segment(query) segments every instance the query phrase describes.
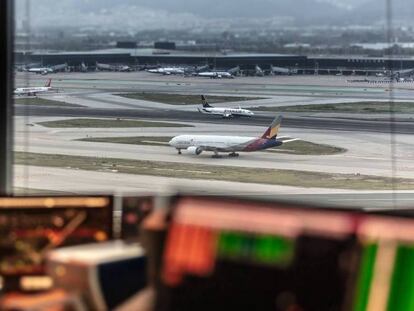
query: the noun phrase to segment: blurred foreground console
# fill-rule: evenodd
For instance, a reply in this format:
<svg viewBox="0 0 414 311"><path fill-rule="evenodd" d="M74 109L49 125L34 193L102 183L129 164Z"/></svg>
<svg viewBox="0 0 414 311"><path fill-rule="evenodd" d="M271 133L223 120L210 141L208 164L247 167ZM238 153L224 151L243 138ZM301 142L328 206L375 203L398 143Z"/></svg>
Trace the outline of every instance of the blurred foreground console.
<svg viewBox="0 0 414 311"><path fill-rule="evenodd" d="M48 273L52 278L55 287L63 289L69 292L76 293L82 297L90 310L111 310L140 290L144 288L146 284L146 260L143 249L137 244L126 244L120 241L116 241L99 244L94 244L63 248L52 252L49 256L47 264L47 269Z"/></svg>

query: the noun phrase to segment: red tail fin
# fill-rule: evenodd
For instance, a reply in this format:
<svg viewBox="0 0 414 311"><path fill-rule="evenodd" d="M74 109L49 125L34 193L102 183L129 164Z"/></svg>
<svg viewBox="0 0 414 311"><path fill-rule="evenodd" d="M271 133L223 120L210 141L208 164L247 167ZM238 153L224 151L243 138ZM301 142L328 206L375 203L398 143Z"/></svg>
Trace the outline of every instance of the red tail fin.
<svg viewBox="0 0 414 311"><path fill-rule="evenodd" d="M45 87L50 87L51 85L51 83L52 79L48 79L47 84L46 82Z"/></svg>
<svg viewBox="0 0 414 311"><path fill-rule="evenodd" d="M280 126L281 126L282 116L279 116L275 118L272 123L266 131L262 136L261 138L266 139L275 139L278 133Z"/></svg>

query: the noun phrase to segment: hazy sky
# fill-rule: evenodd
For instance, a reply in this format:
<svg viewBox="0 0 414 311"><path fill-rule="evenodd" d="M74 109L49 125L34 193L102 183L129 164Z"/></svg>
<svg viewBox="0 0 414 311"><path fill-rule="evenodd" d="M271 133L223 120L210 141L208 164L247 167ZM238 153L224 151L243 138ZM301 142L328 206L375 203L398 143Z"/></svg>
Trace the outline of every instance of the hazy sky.
<svg viewBox="0 0 414 311"><path fill-rule="evenodd" d="M25 8L30 7L30 22L33 27L41 26L45 27L64 26L88 26L110 28L137 28L141 29L170 28L189 28L209 20L222 19L263 19L289 17L292 23L302 24L319 24L374 23L385 19L385 0L58 0L16 0L18 22L27 16ZM406 18L410 20L414 14L414 0L392 0L395 4L395 15L399 18Z"/></svg>

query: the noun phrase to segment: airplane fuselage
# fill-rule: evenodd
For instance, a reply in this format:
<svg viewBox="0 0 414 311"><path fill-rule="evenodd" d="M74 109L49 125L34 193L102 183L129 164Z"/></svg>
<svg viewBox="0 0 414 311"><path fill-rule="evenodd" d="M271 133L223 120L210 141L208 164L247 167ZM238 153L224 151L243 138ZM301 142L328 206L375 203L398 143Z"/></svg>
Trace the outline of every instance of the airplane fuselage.
<svg viewBox="0 0 414 311"><path fill-rule="evenodd" d="M160 74L167 75L182 74L186 73L185 72L184 68L170 67L164 67L166 68L148 69L147 72Z"/></svg>
<svg viewBox="0 0 414 311"><path fill-rule="evenodd" d="M206 107L204 107L199 109L200 112L203 113L207 114L220 115L225 118L236 117L251 117L255 114L249 110L245 109L237 108L217 108L211 107L213 108Z"/></svg>
<svg viewBox="0 0 414 311"><path fill-rule="evenodd" d="M30 72L38 74L42 74L53 73L53 70L50 68L45 67L43 68L32 68L27 71Z"/></svg>
<svg viewBox="0 0 414 311"><path fill-rule="evenodd" d="M170 140L169 144L178 150L183 149L189 149L189 151L194 151L197 155L203 151L224 152L237 152L241 151L246 152L251 152L270 148L282 145L283 142L275 139L257 138L253 137L231 136L201 135L179 135ZM192 147L200 149L191 150Z"/></svg>
<svg viewBox="0 0 414 311"><path fill-rule="evenodd" d="M17 95L29 95L48 92L52 88L48 87L30 87L28 88L18 88L14 90L14 94Z"/></svg>
<svg viewBox="0 0 414 311"><path fill-rule="evenodd" d="M234 78L230 73L226 72L201 72L196 74L198 75L197 76L204 77L213 78L211 79L229 78L231 79Z"/></svg>

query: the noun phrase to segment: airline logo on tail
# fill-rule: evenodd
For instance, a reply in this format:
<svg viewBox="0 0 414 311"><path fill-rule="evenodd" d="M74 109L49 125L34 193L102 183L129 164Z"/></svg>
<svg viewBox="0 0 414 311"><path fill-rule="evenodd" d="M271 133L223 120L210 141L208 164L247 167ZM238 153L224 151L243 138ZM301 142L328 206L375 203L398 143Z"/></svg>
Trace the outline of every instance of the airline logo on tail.
<svg viewBox="0 0 414 311"><path fill-rule="evenodd" d="M208 103L204 95L201 95L202 104L204 108L212 108L212 106L208 104Z"/></svg>
<svg viewBox="0 0 414 311"><path fill-rule="evenodd" d="M282 116L280 116L274 120L270 126L266 131L261 138L266 139L276 139L280 126L281 126Z"/></svg>
<svg viewBox="0 0 414 311"><path fill-rule="evenodd" d="M51 87L51 83L52 79L48 79L48 80L45 85L45 87Z"/></svg>

